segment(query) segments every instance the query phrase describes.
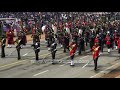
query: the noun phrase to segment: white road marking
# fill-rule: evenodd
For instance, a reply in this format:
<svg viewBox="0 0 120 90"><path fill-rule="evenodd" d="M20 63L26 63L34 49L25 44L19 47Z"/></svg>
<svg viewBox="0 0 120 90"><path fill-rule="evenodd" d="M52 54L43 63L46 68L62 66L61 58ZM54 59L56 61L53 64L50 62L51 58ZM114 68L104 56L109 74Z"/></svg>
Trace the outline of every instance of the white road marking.
<svg viewBox="0 0 120 90"><path fill-rule="evenodd" d="M28 55L28 53L27 53L22 56L24 56Z"/></svg>
<svg viewBox="0 0 120 90"><path fill-rule="evenodd" d="M61 65L59 66L64 66L65 64Z"/></svg>
<svg viewBox="0 0 120 90"><path fill-rule="evenodd" d="M113 65L104 70L99 72L99 73L92 76L89 78L93 78L98 75L105 72L106 70L110 69L120 63L117 63Z"/></svg>
<svg viewBox="0 0 120 90"><path fill-rule="evenodd" d="M38 73L32 76L37 76L44 73L49 71L50 70L45 70L45 71Z"/></svg>
<svg viewBox="0 0 120 90"><path fill-rule="evenodd" d="M14 65L18 63L20 63L28 60L21 60L23 61L19 61L12 63L1 66L0 67L1 68L9 66ZM44 56L46 54L43 54L39 56ZM29 54L27 53L25 54L23 55L25 55ZM31 57L34 58L36 57Z"/></svg>
<svg viewBox="0 0 120 90"><path fill-rule="evenodd" d="M22 62L27 61L25 60L21 60L23 61L18 61L14 63L9 63L11 64L4 65L0 67L1 68L12 65Z"/></svg>
<svg viewBox="0 0 120 90"><path fill-rule="evenodd" d="M82 59L88 57L90 55L86 55L88 56L85 56L79 59Z"/></svg>

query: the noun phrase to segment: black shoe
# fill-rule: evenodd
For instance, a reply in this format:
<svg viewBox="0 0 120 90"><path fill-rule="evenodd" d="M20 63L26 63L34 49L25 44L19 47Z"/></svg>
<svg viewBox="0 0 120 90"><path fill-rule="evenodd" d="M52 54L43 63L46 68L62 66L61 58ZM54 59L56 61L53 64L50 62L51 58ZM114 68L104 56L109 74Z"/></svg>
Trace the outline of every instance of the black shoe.
<svg viewBox="0 0 120 90"><path fill-rule="evenodd" d="M53 66L55 64L53 60L52 62Z"/></svg>
<svg viewBox="0 0 120 90"><path fill-rule="evenodd" d="M18 58L19 61L21 58Z"/></svg>
<svg viewBox="0 0 120 90"><path fill-rule="evenodd" d="M56 63L52 62L53 65Z"/></svg>
<svg viewBox="0 0 120 90"><path fill-rule="evenodd" d="M95 71L97 71L97 68L94 68Z"/></svg>
<svg viewBox="0 0 120 90"><path fill-rule="evenodd" d="M62 51L65 53L67 51Z"/></svg>
<svg viewBox="0 0 120 90"><path fill-rule="evenodd" d="M78 53L78 55L81 55L81 53Z"/></svg>
<svg viewBox="0 0 120 90"><path fill-rule="evenodd" d="M74 65L69 65L72 66L76 66Z"/></svg>
<svg viewBox="0 0 120 90"><path fill-rule="evenodd" d="M1 58L5 58L3 55Z"/></svg>

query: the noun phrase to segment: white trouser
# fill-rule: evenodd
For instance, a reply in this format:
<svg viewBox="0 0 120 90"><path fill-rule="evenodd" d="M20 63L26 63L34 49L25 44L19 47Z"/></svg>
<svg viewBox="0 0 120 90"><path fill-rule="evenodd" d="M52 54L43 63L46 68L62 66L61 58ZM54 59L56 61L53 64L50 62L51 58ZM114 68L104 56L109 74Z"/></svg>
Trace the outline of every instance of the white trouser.
<svg viewBox="0 0 120 90"><path fill-rule="evenodd" d="M110 53L110 49L108 49L108 53Z"/></svg>
<svg viewBox="0 0 120 90"><path fill-rule="evenodd" d="M50 48L48 48L48 51L50 51Z"/></svg>
<svg viewBox="0 0 120 90"><path fill-rule="evenodd" d="M63 45L60 46L63 47Z"/></svg>
<svg viewBox="0 0 120 90"><path fill-rule="evenodd" d="M12 47L9 43L7 47Z"/></svg>
<svg viewBox="0 0 120 90"><path fill-rule="evenodd" d="M74 63L72 59L71 61L71 65L74 65Z"/></svg>

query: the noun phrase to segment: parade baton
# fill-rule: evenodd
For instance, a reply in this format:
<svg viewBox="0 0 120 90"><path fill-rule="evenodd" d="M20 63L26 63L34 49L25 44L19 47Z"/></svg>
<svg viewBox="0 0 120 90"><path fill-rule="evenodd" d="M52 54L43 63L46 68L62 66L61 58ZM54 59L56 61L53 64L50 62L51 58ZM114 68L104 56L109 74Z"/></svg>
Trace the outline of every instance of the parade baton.
<svg viewBox="0 0 120 90"><path fill-rule="evenodd" d="M17 50L15 48L15 50L11 52L8 56L9 56L14 52Z"/></svg>
<svg viewBox="0 0 120 90"><path fill-rule="evenodd" d="M67 59L73 55L76 55L74 54L78 53L78 51L69 56L61 59L59 60L59 62L63 63L61 62L65 61L63 60L62 59ZM60 61L60 60L62 60L63 61Z"/></svg>
<svg viewBox="0 0 120 90"><path fill-rule="evenodd" d="M86 67L87 65L93 61L94 60L90 60L87 64L85 64L82 68Z"/></svg>
<svg viewBox="0 0 120 90"><path fill-rule="evenodd" d="M30 51L26 54L24 55L27 56L28 54L33 52L34 51ZM39 49L41 47L36 48ZM34 50L35 50L35 49L34 48Z"/></svg>
<svg viewBox="0 0 120 90"><path fill-rule="evenodd" d="M45 64L45 60L44 59L50 54L56 50L62 48L60 47L51 52L46 55L42 60Z"/></svg>
<svg viewBox="0 0 120 90"><path fill-rule="evenodd" d="M90 60L87 64L85 64L82 68L86 67L87 65L93 61L94 60ZM99 53L99 55L98 58L100 55Z"/></svg>
<svg viewBox="0 0 120 90"><path fill-rule="evenodd" d="M42 60L45 64L45 60L44 60L48 55L52 53L53 52L48 53ZM55 51L54 49L53 53Z"/></svg>
<svg viewBox="0 0 120 90"><path fill-rule="evenodd" d="M45 60L44 59L50 54L52 53L48 53L42 60L43 62L41 63L45 63Z"/></svg>
<svg viewBox="0 0 120 90"><path fill-rule="evenodd" d="M13 52L17 51L18 47L19 48L18 46L15 50L8 55L9 57Z"/></svg>

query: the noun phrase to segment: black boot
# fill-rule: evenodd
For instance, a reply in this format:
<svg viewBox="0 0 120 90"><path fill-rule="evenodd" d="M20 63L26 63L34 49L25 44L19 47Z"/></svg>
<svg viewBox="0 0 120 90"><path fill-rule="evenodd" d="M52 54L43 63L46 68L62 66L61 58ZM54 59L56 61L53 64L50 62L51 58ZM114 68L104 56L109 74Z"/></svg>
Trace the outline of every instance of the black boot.
<svg viewBox="0 0 120 90"><path fill-rule="evenodd" d="M55 64L53 59L52 62L53 66Z"/></svg>

